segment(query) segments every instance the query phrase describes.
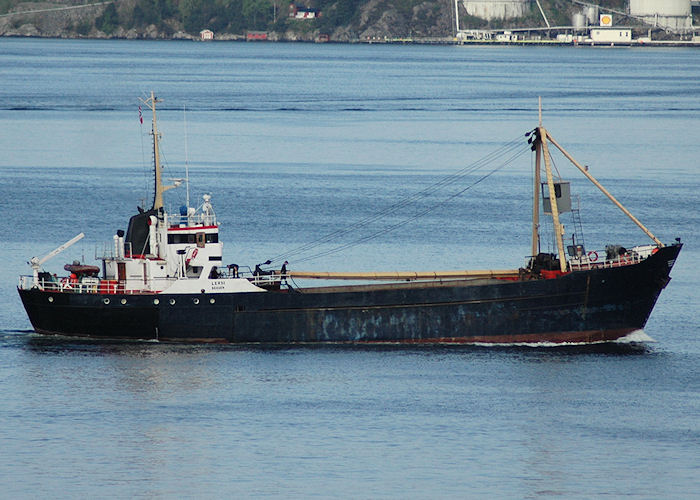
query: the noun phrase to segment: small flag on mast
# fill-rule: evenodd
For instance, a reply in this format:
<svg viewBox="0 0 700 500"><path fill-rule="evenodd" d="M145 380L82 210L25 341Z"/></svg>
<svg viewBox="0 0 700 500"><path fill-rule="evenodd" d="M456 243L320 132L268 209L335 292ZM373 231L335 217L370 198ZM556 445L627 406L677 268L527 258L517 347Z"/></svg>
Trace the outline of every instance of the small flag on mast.
<svg viewBox="0 0 700 500"><path fill-rule="evenodd" d="M141 106L138 107L139 117L140 123L143 124L143 121L142 110Z"/></svg>

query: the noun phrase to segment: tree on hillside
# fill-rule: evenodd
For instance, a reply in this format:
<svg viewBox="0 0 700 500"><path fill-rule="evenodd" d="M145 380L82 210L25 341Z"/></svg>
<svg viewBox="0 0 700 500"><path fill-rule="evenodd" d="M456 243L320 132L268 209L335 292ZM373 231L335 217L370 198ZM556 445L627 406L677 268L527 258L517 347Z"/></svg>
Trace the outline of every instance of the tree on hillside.
<svg viewBox="0 0 700 500"><path fill-rule="evenodd" d="M332 33L336 28L350 24L356 16L360 8L367 0L318 0L317 5L322 15L317 21L320 31L326 33Z"/></svg>
<svg viewBox="0 0 700 500"><path fill-rule="evenodd" d="M268 24L273 21L273 8L271 0L242 0L242 13L249 27L256 30L267 28Z"/></svg>
<svg viewBox="0 0 700 500"><path fill-rule="evenodd" d="M119 25L119 16L114 3L109 3L103 12L95 21L95 25L97 29L109 35L110 35L116 30Z"/></svg>
<svg viewBox="0 0 700 500"><path fill-rule="evenodd" d="M175 16L178 12L177 6L174 0L138 0L134 6L132 17L133 25L140 27L151 25L161 26L163 22Z"/></svg>

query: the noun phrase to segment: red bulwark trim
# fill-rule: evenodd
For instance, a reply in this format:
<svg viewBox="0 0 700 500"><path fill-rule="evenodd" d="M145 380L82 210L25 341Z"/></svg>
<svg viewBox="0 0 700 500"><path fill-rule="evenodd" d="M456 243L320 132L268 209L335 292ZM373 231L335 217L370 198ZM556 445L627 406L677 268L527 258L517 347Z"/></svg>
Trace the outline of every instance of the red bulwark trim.
<svg viewBox="0 0 700 500"><path fill-rule="evenodd" d="M567 274L569 274L569 272L563 272L559 270L541 270L541 276L545 279L554 279L558 278Z"/></svg>
<svg viewBox="0 0 700 500"><path fill-rule="evenodd" d="M205 226L183 227L170 227L166 230L171 231L190 231L194 230L197 231L209 229L218 229L218 226L214 225L212 226Z"/></svg>
<svg viewBox="0 0 700 500"><path fill-rule="evenodd" d="M139 254L128 254L124 256L127 258L138 260L146 260L158 262L165 262L165 259L156 258L148 257L147 255Z"/></svg>

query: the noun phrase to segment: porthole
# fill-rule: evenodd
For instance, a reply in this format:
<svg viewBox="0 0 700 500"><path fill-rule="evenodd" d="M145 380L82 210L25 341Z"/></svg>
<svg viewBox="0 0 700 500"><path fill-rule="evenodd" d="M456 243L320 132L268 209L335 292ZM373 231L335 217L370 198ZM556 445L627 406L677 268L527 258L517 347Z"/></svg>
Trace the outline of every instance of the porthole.
<svg viewBox="0 0 700 500"><path fill-rule="evenodd" d="M211 298L209 302L211 303L209 304L213 304L215 303L215 299L213 298Z"/></svg>
<svg viewBox="0 0 700 500"><path fill-rule="evenodd" d="M107 305L110 303L110 299L108 298L104 298L103 301L104 304Z"/></svg>
<svg viewBox="0 0 700 500"><path fill-rule="evenodd" d="M199 300L198 298L194 298L193 301L193 303L196 304L194 305L199 304Z"/></svg>
<svg viewBox="0 0 700 500"><path fill-rule="evenodd" d="M54 300L54 298L50 296L49 298L48 296L48 302L52 303Z"/></svg>
<svg viewBox="0 0 700 500"><path fill-rule="evenodd" d="M156 297L153 301L154 306L155 305L158 305L159 303L159 299L157 298Z"/></svg>
<svg viewBox="0 0 700 500"><path fill-rule="evenodd" d="M174 305L176 302L174 298L171 298L169 301L170 305Z"/></svg>
<svg viewBox="0 0 700 500"><path fill-rule="evenodd" d="M120 301L121 304L124 305L127 303L127 302L126 298L122 298Z"/></svg>

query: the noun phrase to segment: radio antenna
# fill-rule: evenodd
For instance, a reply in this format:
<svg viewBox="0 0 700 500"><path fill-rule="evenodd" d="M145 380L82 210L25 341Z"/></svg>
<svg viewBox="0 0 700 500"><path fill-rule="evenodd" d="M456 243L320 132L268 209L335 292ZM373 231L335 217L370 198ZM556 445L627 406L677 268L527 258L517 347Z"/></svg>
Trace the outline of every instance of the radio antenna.
<svg viewBox="0 0 700 500"><path fill-rule="evenodd" d="M185 169L186 195L186 204L188 211L190 206L190 197L189 174L188 146L187 124L186 117L186 105L183 105L184 126L185 148Z"/></svg>

